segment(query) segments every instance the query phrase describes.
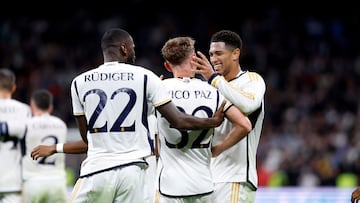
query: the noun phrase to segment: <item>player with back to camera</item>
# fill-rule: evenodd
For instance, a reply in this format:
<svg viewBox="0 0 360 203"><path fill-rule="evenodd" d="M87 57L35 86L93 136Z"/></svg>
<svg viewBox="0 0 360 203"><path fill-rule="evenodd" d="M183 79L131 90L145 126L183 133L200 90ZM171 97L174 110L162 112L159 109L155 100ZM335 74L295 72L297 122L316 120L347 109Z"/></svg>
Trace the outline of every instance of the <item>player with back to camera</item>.
<svg viewBox="0 0 360 203"><path fill-rule="evenodd" d="M158 155L157 150L157 136L158 132L156 118L154 112L155 108L150 108L148 117L149 135L149 140L152 144L154 148L153 149L154 151L147 157L144 158L148 164L148 168L144 171L146 172L145 176L144 185L144 203L155 203L156 187L156 177L157 159ZM40 159L38 158L43 157L49 156L53 154L58 153L77 154L86 153L87 149L87 144L82 140L75 141L64 143L60 143L51 145L47 145L41 144L32 149L31 156L34 160Z"/></svg>
<svg viewBox="0 0 360 203"><path fill-rule="evenodd" d="M0 70L0 155L1 159L0 164L0 203L20 203L21 201L22 178L21 171L21 158L22 154L21 149L21 141L25 135L26 127L26 122L31 116L31 111L29 105L12 98L12 96L16 89L16 76L10 69L2 68Z"/></svg>
<svg viewBox="0 0 360 203"><path fill-rule="evenodd" d="M215 184L215 190L213 194L215 203L233 202L244 203L251 203L255 202L256 191L258 186L258 180L256 168L256 155L264 118L264 98L266 86L264 80L258 73L245 70L240 65L239 61L242 45L242 40L238 34L229 30L222 30L213 34L210 41L210 47L209 52L211 64L204 54L197 52L199 56L194 56L193 64L199 67L197 73L201 74L210 84L218 89L224 96L228 100L240 109L251 121L253 128L250 133L240 140L236 145L225 151L218 156L213 158L211 162L211 169ZM223 124L215 129L214 144L220 143L232 127L231 123L225 120Z"/></svg>
<svg viewBox="0 0 360 203"><path fill-rule="evenodd" d="M36 202L49 203L57 202L58 203L67 203L66 175L65 168L65 155L61 153L39 159L35 161L31 159L30 154L32 149L38 145L42 144L47 145L51 144L64 143L67 138L67 127L64 121L59 118L51 114L53 110L53 95L47 89L38 89L31 94L30 105L33 115L33 116L27 123L27 131L25 137L25 156L23 156L23 177L24 181L23 186L23 203L32 203Z"/></svg>
<svg viewBox="0 0 360 203"><path fill-rule="evenodd" d="M151 149L148 139L148 128L145 124L148 116L148 104L150 103L170 122L173 127L181 129L202 129L215 127L220 125L224 118L223 108L224 104L215 112L213 117L207 118L200 118L185 114L178 110L171 100L160 78L148 69L133 64L135 60L134 40L126 30L115 28L105 32L102 38L101 43L104 59L104 63L98 67L85 72L75 77L71 84L71 93L73 112L82 138L88 146L87 155L81 166L80 176L73 189L70 202L144 202L144 175L147 164L144 158L151 154Z"/></svg>
<svg viewBox="0 0 360 203"><path fill-rule="evenodd" d="M210 195L213 191L213 183L210 169L211 149L211 141L214 129L196 130L180 130L172 128L168 121L162 116L158 114L159 144L158 187L160 195L160 202L173 203L187 202L196 203L213 202ZM195 56L195 40L190 37L175 37L167 41L162 48L162 55L165 60L164 65L168 71L172 72L174 77L163 80L166 88L172 96L172 100L181 111L204 118L211 117L220 105L225 99L217 90L206 82L199 79L195 78L195 72L196 66L191 64L192 56ZM251 124L247 117L237 108L232 105L224 107L226 119L233 123L233 129L229 134L228 139L217 146L217 153L220 153L234 144L251 130Z"/></svg>

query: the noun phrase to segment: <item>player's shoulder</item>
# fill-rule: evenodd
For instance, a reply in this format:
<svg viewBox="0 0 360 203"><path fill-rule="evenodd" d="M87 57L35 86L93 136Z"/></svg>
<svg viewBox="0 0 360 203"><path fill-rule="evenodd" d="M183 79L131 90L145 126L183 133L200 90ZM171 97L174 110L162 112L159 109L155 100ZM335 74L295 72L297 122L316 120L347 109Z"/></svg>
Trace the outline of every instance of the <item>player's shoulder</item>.
<svg viewBox="0 0 360 203"><path fill-rule="evenodd" d="M76 81L78 78L82 77L86 74L92 71L94 71L94 68L89 68L87 69L82 71L78 73L77 72L77 76L76 74L72 80L72 82Z"/></svg>
<svg viewBox="0 0 360 203"><path fill-rule="evenodd" d="M146 74L156 75L155 74L151 69L150 71L150 68L140 65L129 64L127 65L131 65L133 69L137 69L136 70Z"/></svg>
<svg viewBox="0 0 360 203"><path fill-rule="evenodd" d="M245 70L245 74L247 74L249 76L259 77L262 78L261 74L257 73L259 72L253 71L248 71L250 70L246 71Z"/></svg>
<svg viewBox="0 0 360 203"><path fill-rule="evenodd" d="M57 129L60 129L67 130L67 126L65 122L59 117L54 115L48 114L43 114L45 115L38 116L34 116L29 119L28 120L27 122L30 127L32 123L33 124L45 124L49 126L51 126Z"/></svg>
<svg viewBox="0 0 360 203"><path fill-rule="evenodd" d="M202 80L197 78L180 78L172 77L170 78L163 79L164 82L169 83L179 83L190 84L190 85L194 84L198 84L212 86L208 84L207 81Z"/></svg>
<svg viewBox="0 0 360 203"><path fill-rule="evenodd" d="M245 71L244 74L245 75L247 76L249 80L254 81L261 81L263 82L264 80L262 76L262 75L257 72L253 71Z"/></svg>
<svg viewBox="0 0 360 203"><path fill-rule="evenodd" d="M63 126L65 129L67 126L64 120L57 116L53 115L50 114L49 116L53 121L53 122L58 124L59 125Z"/></svg>
<svg viewBox="0 0 360 203"><path fill-rule="evenodd" d="M27 104L21 101L15 99L11 99L11 101L13 104L14 105L18 107L16 108L22 108L26 111L29 111L30 110L30 106Z"/></svg>

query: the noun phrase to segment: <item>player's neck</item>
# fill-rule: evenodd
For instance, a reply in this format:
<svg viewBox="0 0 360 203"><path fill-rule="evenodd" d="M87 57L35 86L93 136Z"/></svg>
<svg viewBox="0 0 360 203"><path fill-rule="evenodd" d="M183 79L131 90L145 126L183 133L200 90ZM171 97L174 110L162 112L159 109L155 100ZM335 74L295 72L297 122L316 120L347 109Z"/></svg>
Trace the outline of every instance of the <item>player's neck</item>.
<svg viewBox="0 0 360 203"><path fill-rule="evenodd" d="M227 81L229 81L235 78L240 74L241 70L241 68L239 64L236 68L232 68L230 72L225 76L224 76Z"/></svg>
<svg viewBox="0 0 360 203"><path fill-rule="evenodd" d="M12 98L12 94L10 92L6 91L0 91L0 99L11 99Z"/></svg>
<svg viewBox="0 0 360 203"><path fill-rule="evenodd" d="M195 72L191 69L187 68L183 68L179 67L181 68L173 69L173 74L175 78L194 78L195 74Z"/></svg>
<svg viewBox="0 0 360 203"><path fill-rule="evenodd" d="M37 110L33 110L32 114L33 112L33 116L38 116L47 115L51 114L47 111L41 110L39 109L35 109Z"/></svg>

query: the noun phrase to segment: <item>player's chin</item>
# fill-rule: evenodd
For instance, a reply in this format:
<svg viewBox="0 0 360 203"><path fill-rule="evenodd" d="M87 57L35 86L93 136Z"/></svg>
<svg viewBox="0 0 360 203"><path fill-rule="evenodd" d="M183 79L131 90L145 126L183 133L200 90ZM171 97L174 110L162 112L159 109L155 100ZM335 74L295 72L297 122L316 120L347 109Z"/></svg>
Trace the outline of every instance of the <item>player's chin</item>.
<svg viewBox="0 0 360 203"><path fill-rule="evenodd" d="M222 75L223 72L222 69L214 69L215 72L221 75Z"/></svg>

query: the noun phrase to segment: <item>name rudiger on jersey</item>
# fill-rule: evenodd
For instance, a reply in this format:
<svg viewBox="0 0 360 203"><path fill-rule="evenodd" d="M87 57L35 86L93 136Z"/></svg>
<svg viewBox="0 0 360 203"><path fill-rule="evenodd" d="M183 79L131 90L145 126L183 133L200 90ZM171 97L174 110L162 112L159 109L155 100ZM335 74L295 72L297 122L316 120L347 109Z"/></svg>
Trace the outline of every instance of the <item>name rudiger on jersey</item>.
<svg viewBox="0 0 360 203"><path fill-rule="evenodd" d="M212 92L208 90L173 90L169 91L170 94L173 99L188 99L192 98L201 99L199 98L208 99L212 99Z"/></svg>
<svg viewBox="0 0 360 203"><path fill-rule="evenodd" d="M109 73L105 73L93 72L95 73L85 75L84 78L85 82L100 81L125 81L134 80L133 73L129 72L123 72Z"/></svg>

